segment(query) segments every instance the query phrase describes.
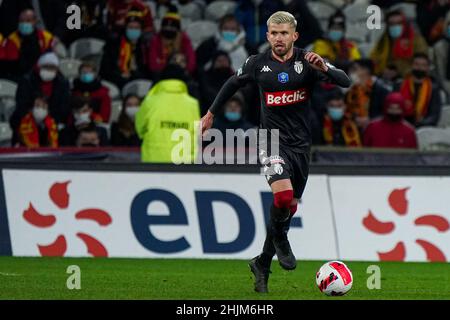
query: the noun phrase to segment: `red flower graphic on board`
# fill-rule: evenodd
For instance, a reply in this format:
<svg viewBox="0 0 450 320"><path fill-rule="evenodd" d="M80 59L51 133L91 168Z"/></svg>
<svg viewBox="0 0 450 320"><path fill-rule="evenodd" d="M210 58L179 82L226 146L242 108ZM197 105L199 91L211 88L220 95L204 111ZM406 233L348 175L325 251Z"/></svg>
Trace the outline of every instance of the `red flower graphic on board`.
<svg viewBox="0 0 450 320"><path fill-rule="evenodd" d="M56 223L57 219L55 215L51 213L40 213L30 201L28 208L23 211L23 218L30 224L39 228L47 228L51 227ZM52 203L62 210L66 210L69 208L70 196L67 189L70 181L64 182L57 182L52 185L49 190L49 196ZM96 208L88 208L76 212L74 217L78 220L91 220L103 227L111 224L112 220L111 216L104 210ZM42 256L64 256L67 249L67 241L65 236L61 233L51 244L37 244L39 251ZM88 253L95 257L108 257L108 251L101 242L91 235L79 232L76 235L86 246Z"/></svg>
<svg viewBox="0 0 450 320"><path fill-rule="evenodd" d="M450 228L449 221L443 216L436 214L425 214L415 219L414 224L419 227L429 227L433 228L438 232L447 232ZM392 210L399 216L406 216L408 212L409 203L406 197L406 194L409 188L404 188L402 189L394 189L390 194L388 198L388 202ZM374 233L380 235L386 235L394 232L395 228L395 224L392 222L383 222L377 219L370 209L367 215L362 222L365 228ZM446 258L443 252L435 244L423 239L416 239L415 243L421 247L425 251L428 261L435 262L445 262ZM378 256L381 261L404 261L406 256L406 247L404 241L398 241L391 250L383 252L377 252Z"/></svg>

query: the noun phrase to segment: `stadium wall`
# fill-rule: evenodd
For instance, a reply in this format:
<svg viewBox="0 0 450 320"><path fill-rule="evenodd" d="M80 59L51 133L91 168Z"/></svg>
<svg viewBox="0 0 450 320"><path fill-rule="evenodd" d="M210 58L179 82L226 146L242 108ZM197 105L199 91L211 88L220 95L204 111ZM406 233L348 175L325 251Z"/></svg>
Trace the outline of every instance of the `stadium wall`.
<svg viewBox="0 0 450 320"><path fill-rule="evenodd" d="M247 259L258 254L264 241L266 224L272 199L270 189L256 166L186 166L98 163L37 163L25 162L1 163L0 210L0 254L19 256L88 256L170 258L228 258ZM313 166L304 196L294 217L289 235L294 252L299 259L312 260L342 259L347 260L448 261L450 257L450 168L442 167Z"/></svg>

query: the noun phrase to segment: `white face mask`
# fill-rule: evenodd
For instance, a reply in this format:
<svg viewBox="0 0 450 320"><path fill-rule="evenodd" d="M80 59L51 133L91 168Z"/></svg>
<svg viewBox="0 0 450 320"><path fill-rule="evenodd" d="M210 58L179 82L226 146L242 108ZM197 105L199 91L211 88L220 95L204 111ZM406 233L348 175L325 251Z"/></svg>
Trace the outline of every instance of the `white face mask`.
<svg viewBox="0 0 450 320"><path fill-rule="evenodd" d="M90 123L91 121L90 116L90 112L85 112L81 113L76 113L74 114L75 124L77 126L83 124Z"/></svg>
<svg viewBox="0 0 450 320"><path fill-rule="evenodd" d="M33 116L36 122L40 123L46 118L48 114L48 110L41 107L35 106L32 111Z"/></svg>
<svg viewBox="0 0 450 320"><path fill-rule="evenodd" d="M351 74L349 75L351 80L353 84L360 84L360 78L354 71L353 73L349 73Z"/></svg>
<svg viewBox="0 0 450 320"><path fill-rule="evenodd" d="M56 71L47 70L45 69L41 69L39 73L42 80L47 82L50 81L51 81L56 77L57 73Z"/></svg>
<svg viewBox="0 0 450 320"><path fill-rule="evenodd" d="M134 121L136 113L138 112L139 108L139 106L127 106L125 110L126 115L132 120Z"/></svg>

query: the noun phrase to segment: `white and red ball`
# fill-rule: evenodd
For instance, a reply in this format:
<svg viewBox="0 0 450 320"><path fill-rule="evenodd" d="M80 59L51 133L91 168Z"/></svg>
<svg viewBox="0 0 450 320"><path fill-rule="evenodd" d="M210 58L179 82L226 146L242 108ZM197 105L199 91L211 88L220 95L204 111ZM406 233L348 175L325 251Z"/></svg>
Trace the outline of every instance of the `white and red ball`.
<svg viewBox="0 0 450 320"><path fill-rule="evenodd" d="M341 261L331 261L324 264L319 270L316 275L316 283L320 291L329 296L340 296L345 294L352 288L353 278L351 270Z"/></svg>

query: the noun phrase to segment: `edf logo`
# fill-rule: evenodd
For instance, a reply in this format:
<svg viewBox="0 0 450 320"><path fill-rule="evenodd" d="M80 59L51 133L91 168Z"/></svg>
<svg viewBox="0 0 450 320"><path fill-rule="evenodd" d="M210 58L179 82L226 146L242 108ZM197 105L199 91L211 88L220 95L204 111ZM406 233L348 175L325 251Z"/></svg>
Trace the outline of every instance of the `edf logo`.
<svg viewBox="0 0 450 320"><path fill-rule="evenodd" d="M239 196L230 192L208 191L195 191L195 198L199 223L201 240L204 253L236 253L244 250L251 245L255 236L255 223L254 214L245 200ZM151 225L164 225L171 226L188 224L186 209L181 201L174 193L160 189L149 189L141 192L133 199L131 207L131 222L133 231L137 239L146 249L158 253L176 253L189 249L191 245L184 236L170 241L158 239L151 231ZM213 204L216 202L226 203L234 209L239 222L239 229L237 237L233 240L228 242L219 242L216 230L221 227L215 224L213 213ZM272 193L268 192L260 192L266 226L269 220L270 210L273 199ZM164 202L169 210L168 214L162 215L153 214L147 210L153 201ZM301 217L292 217L291 227L302 227Z"/></svg>
<svg viewBox="0 0 450 320"><path fill-rule="evenodd" d="M289 80L289 75L287 73L283 72L278 74L278 81L282 83L287 83Z"/></svg>

